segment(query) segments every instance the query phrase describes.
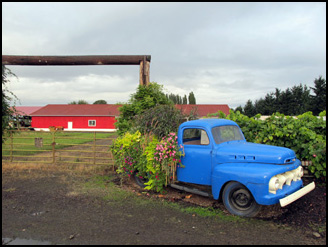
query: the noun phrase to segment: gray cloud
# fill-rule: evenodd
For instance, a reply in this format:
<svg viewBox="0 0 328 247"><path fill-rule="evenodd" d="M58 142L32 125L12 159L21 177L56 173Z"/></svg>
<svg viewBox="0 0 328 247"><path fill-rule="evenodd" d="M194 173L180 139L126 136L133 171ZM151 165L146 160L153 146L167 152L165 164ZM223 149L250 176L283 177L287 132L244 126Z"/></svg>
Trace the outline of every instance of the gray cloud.
<svg viewBox="0 0 328 247"><path fill-rule="evenodd" d="M245 104L248 99L256 100L277 88L283 89L301 83L312 86L313 80L321 75L326 78L326 3L214 3L163 3L119 3L3 3L2 46L3 54L10 55L152 55L150 79L163 85L169 91L183 95L192 91L196 94L197 103L226 104L232 107ZM97 100L100 96L112 104L118 101L126 101L139 84L139 66L91 66L37 67L9 66L20 79L20 83L11 86L24 105L46 104L54 101L64 103L78 99ZM42 87L43 93L31 98L32 90ZM48 96L54 88L57 84L57 91L55 95Z"/></svg>

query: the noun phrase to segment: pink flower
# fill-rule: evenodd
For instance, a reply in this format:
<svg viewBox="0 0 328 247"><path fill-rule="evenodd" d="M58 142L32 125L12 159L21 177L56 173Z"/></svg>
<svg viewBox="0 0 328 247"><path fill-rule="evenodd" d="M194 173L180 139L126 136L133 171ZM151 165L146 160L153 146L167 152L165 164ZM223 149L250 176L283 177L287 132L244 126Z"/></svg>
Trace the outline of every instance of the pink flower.
<svg viewBox="0 0 328 247"><path fill-rule="evenodd" d="M318 156L315 154L313 154L314 159L316 157Z"/></svg>

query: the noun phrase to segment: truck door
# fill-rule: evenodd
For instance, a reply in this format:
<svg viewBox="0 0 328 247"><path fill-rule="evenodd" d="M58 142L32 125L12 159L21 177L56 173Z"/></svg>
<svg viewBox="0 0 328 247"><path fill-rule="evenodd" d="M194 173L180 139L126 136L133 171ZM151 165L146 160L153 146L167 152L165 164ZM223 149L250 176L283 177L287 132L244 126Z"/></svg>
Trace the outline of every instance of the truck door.
<svg viewBox="0 0 328 247"><path fill-rule="evenodd" d="M185 154L186 155L182 157L181 162L184 167L177 168L177 177L178 181L198 184L205 185L211 185L211 173L212 151L212 146L210 142L208 137L208 133L203 129L199 128L185 128L182 135L183 137L181 143L184 149Z"/></svg>

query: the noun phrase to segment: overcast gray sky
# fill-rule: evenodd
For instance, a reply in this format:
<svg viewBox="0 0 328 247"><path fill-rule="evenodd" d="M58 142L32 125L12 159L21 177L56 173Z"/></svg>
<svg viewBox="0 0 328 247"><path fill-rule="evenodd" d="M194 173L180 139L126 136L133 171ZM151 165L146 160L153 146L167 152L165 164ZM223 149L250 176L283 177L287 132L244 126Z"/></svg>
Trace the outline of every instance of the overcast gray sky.
<svg viewBox="0 0 328 247"><path fill-rule="evenodd" d="M278 88L284 90L300 84L314 86L313 81L320 76L326 79L326 2L254 3L188 2L178 3L173 2L135 3L126 2L76 3L16 3L2 2L2 55L151 55L150 72L150 80L163 85L166 93L188 95L193 90L198 104L227 104L232 108L245 105L248 99L255 101ZM134 65L124 66L7 66L19 79L12 79L8 87L21 100L16 105L29 106L41 106L49 104L65 104L75 100L83 99L91 103L102 98L109 103L127 102L139 84L139 66Z"/></svg>

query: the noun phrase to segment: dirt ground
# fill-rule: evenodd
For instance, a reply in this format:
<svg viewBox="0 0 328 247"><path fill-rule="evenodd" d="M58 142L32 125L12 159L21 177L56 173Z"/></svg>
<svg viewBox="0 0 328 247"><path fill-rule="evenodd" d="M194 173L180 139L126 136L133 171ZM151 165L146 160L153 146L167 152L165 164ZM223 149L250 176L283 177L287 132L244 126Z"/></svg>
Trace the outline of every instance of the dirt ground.
<svg viewBox="0 0 328 247"><path fill-rule="evenodd" d="M276 206L265 206L257 218L253 219L231 216L224 208L222 202L168 188L166 193L161 194L142 190L133 183L132 179L123 181L122 185L116 174L110 171L73 171L73 169L36 168L21 168L9 167L3 164L2 171L2 244L10 244L13 239L31 239L40 241L44 244L84 244L88 245L105 244L144 244L207 245L211 244L220 245L234 244L239 245L285 244L306 245L321 245L326 243L326 187L318 186L309 194L284 208ZM203 206L218 214L212 215L201 215ZM189 211L181 210L188 207ZM104 180L99 181L102 176ZM309 183L310 179L304 182Z"/></svg>

